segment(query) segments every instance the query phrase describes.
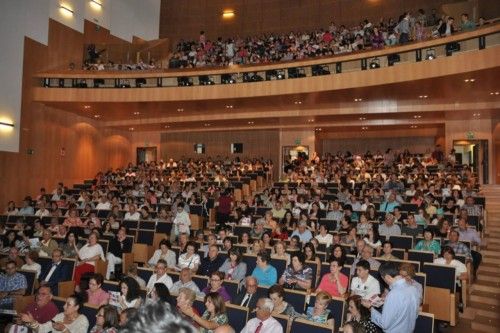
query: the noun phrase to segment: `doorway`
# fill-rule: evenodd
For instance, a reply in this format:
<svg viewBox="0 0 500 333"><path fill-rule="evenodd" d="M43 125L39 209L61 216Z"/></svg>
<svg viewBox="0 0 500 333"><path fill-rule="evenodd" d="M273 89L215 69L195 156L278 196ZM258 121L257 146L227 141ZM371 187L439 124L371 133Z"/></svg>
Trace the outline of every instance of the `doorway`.
<svg viewBox="0 0 500 333"><path fill-rule="evenodd" d="M457 164L461 164L468 165L472 168L473 172L477 173L480 181L483 184L488 184L489 180L488 144L488 140L453 140L453 149L455 149L455 155Z"/></svg>
<svg viewBox="0 0 500 333"><path fill-rule="evenodd" d="M150 162L156 162L157 158L157 147L137 147L137 164L139 164L143 162L149 163Z"/></svg>

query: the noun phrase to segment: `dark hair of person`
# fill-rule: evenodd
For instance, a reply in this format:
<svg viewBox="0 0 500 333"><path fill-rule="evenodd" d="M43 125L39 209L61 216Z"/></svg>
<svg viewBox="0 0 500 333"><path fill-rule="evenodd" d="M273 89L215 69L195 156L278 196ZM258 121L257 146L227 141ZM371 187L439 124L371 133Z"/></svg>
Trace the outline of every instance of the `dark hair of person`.
<svg viewBox="0 0 500 333"><path fill-rule="evenodd" d="M235 255L236 257L236 263L238 264L240 263L242 259L242 255L239 249L235 247L232 247L228 252L228 258L231 255Z"/></svg>
<svg viewBox="0 0 500 333"><path fill-rule="evenodd" d="M341 259L343 258L336 258L334 257L330 259L330 265L333 262L337 262L337 263L339 267L343 267L344 265L344 260Z"/></svg>
<svg viewBox="0 0 500 333"><path fill-rule="evenodd" d="M185 246L187 252L187 248L190 246L194 247L194 252L196 253L198 249L198 245L197 243L193 241L189 241L188 243L187 241L186 248Z"/></svg>
<svg viewBox="0 0 500 333"><path fill-rule="evenodd" d="M90 279L91 279L95 280L98 285L102 285L104 281L104 279L103 275L99 273L96 273L92 275Z"/></svg>
<svg viewBox="0 0 500 333"><path fill-rule="evenodd" d="M362 298L360 295L352 295L347 299L347 303L351 302L352 300L355 305L356 309L359 311L360 315L360 320L367 320L371 318L370 310L361 304Z"/></svg>
<svg viewBox="0 0 500 333"><path fill-rule="evenodd" d="M314 245L310 242L309 242L304 245L304 256L306 260L305 249L308 248L311 250L312 254L311 259L306 259L309 260L315 260L316 256L316 251Z"/></svg>
<svg viewBox="0 0 500 333"><path fill-rule="evenodd" d="M359 322L352 320L344 324L344 331L346 331L345 327L347 326L351 326L352 330L353 333L365 333L366 331L360 322Z"/></svg>
<svg viewBox="0 0 500 333"><path fill-rule="evenodd" d="M389 244L391 248L394 248L393 243L390 241L384 241L382 245L384 246L385 244Z"/></svg>
<svg viewBox="0 0 500 333"><path fill-rule="evenodd" d="M272 286L271 286L268 291L268 296L272 295L273 294L278 294L279 297L284 298L285 292L284 288L280 285L276 284Z"/></svg>
<svg viewBox="0 0 500 333"><path fill-rule="evenodd" d="M426 228L425 228L423 233L426 234L424 233L429 232L433 238L435 234L433 229L428 227Z"/></svg>
<svg viewBox="0 0 500 333"><path fill-rule="evenodd" d="M370 265L368 261L364 260L360 260L356 265L356 267L361 267L365 269L366 270L370 270Z"/></svg>
<svg viewBox="0 0 500 333"><path fill-rule="evenodd" d="M126 302L131 302L139 297L140 297L140 287L138 283L134 278L128 277L124 277L121 282L127 286L128 290L126 297Z"/></svg>
<svg viewBox="0 0 500 333"><path fill-rule="evenodd" d="M164 239L162 240L161 240L159 244L159 248L161 248L162 245L166 245L168 249L171 249L172 247L171 242L169 240L165 239Z"/></svg>
<svg viewBox="0 0 500 333"><path fill-rule="evenodd" d="M130 319L137 315L138 311L138 309L133 307L131 308L129 308L122 310L121 314L124 314L126 316L127 320L125 324L126 325Z"/></svg>
<svg viewBox="0 0 500 333"><path fill-rule="evenodd" d="M82 294L76 293L68 297L68 299L73 299L75 306L78 306L79 310L78 308L79 312L81 310L83 306L85 301L85 297ZM86 296L86 293L85 294Z"/></svg>
<svg viewBox="0 0 500 333"><path fill-rule="evenodd" d="M341 245L337 244L335 246L334 244L330 252L330 256L329 261L331 261L334 257L335 259L334 253L337 247L341 249L341 255L340 259L344 262L346 261L346 257L347 255L345 250Z"/></svg>
<svg viewBox="0 0 500 333"><path fill-rule="evenodd" d="M145 305L138 310L136 315L130 318L125 326L121 329L121 333L162 333L166 332L187 333L198 333L198 331L187 321L179 316L170 305L160 302Z"/></svg>
<svg viewBox="0 0 500 333"><path fill-rule="evenodd" d="M206 303L209 298L214 305L214 315L217 315L222 314L226 312L226 308L224 300L217 292L211 292L206 295L204 299L204 303Z"/></svg>
<svg viewBox="0 0 500 333"><path fill-rule="evenodd" d="M257 255L263 262L269 263L270 259L270 257L269 253L265 250L261 250Z"/></svg>
<svg viewBox="0 0 500 333"><path fill-rule="evenodd" d="M294 257L298 257L297 258L302 265L305 265L305 255L301 252L293 252L295 253L291 254L291 259L293 259Z"/></svg>
<svg viewBox="0 0 500 333"><path fill-rule="evenodd" d="M453 256L452 257L454 260L455 258L455 252L452 247L448 246L444 246L441 251L441 256L444 257L444 254L447 253Z"/></svg>
<svg viewBox="0 0 500 333"><path fill-rule="evenodd" d="M381 264L378 271L379 271L380 277L384 278L387 275L394 277L398 275L399 275L399 268L397 264L392 262L385 262Z"/></svg>
<svg viewBox="0 0 500 333"><path fill-rule="evenodd" d="M117 328L119 323L119 315L117 310L115 306L109 305L103 305L99 307L98 312L99 314L99 311L103 310L103 314L104 322L101 329Z"/></svg>
<svg viewBox="0 0 500 333"><path fill-rule="evenodd" d="M73 232L74 231L70 231L66 234L65 239L65 243L68 244L68 240L70 235L73 234L75 239L75 244L78 244L79 240L77 233Z"/></svg>
<svg viewBox="0 0 500 333"><path fill-rule="evenodd" d="M155 283L154 286L155 291L158 298L159 298L160 302L167 303L174 308L175 308L170 292L166 285L162 283Z"/></svg>

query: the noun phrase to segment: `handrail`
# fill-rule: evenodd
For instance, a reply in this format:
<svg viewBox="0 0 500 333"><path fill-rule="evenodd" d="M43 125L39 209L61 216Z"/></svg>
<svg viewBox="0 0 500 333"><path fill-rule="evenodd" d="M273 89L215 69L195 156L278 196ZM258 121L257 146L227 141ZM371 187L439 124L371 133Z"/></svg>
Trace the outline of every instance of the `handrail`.
<svg viewBox="0 0 500 333"><path fill-rule="evenodd" d="M260 64L246 65L236 65L228 67L213 68L187 69L167 69L132 71L123 72L121 71L87 71L81 70L47 71L41 72L34 75L35 78L78 78L82 79L103 78L149 78L164 77L162 78L186 76L215 75L256 72L279 69L284 69L326 64L327 63L339 63L386 56L392 54L396 54L423 49L427 49L444 45L455 42L459 42L493 34L500 32L500 22L492 25L486 26L469 32L459 33L446 37L429 40L421 42L416 42L374 50L363 51L341 55L326 57L321 57L299 61L292 61L272 63L264 65Z"/></svg>

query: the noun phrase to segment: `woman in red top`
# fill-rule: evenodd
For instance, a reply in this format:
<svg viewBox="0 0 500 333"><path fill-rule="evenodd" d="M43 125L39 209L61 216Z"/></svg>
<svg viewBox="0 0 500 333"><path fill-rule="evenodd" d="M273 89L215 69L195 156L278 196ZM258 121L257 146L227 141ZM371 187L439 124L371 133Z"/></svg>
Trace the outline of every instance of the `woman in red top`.
<svg viewBox="0 0 500 333"><path fill-rule="evenodd" d="M330 263L330 273L326 273L322 278L316 292L323 291L328 293L333 297L341 297L346 293L348 285L348 277L341 272L343 264L341 260L337 258L333 258Z"/></svg>
<svg viewBox="0 0 500 333"><path fill-rule="evenodd" d="M229 190L225 190L221 195L218 200L217 217L217 223L220 225L225 225L229 220L230 215L232 207L233 200L231 196L229 194Z"/></svg>

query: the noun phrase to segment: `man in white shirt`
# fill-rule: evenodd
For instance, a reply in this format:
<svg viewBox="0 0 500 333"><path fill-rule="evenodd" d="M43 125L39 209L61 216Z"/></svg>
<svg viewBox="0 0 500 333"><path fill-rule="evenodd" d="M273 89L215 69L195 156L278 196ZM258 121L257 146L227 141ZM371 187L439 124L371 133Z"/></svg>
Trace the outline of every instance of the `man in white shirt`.
<svg viewBox="0 0 500 333"><path fill-rule="evenodd" d="M370 264L365 260L360 260L356 265L357 276L352 279L351 286L351 294L358 295L367 300L371 298L372 296L380 294L380 285L377 279L370 275Z"/></svg>
<svg viewBox="0 0 500 333"><path fill-rule="evenodd" d="M42 218L48 216L50 216L50 211L46 209L45 203L41 202L39 206L39 209L36 211L35 216Z"/></svg>
<svg viewBox="0 0 500 333"><path fill-rule="evenodd" d="M133 220L138 221L140 218L141 217L139 212L136 211L136 206L133 204L132 203L129 207L129 211L125 214L124 219L125 220Z"/></svg>
<svg viewBox="0 0 500 333"><path fill-rule="evenodd" d="M96 208L98 210L109 210L111 209L111 205L109 201L108 201L106 196L102 195L104 196L101 196L100 201L97 205Z"/></svg>
<svg viewBox="0 0 500 333"><path fill-rule="evenodd" d="M257 302L256 311L256 318L249 320L241 332L242 333L252 333L256 332L263 333L283 333L283 328L279 322L271 316L274 306L272 300L268 298L262 298Z"/></svg>
<svg viewBox="0 0 500 333"><path fill-rule="evenodd" d="M156 283L161 283L165 285L170 291L171 287L172 289L173 283L172 279L168 276L166 272L167 264L165 260L161 259L157 262L155 269L155 272L150 278L147 284L146 289L147 291L147 295L150 295Z"/></svg>

